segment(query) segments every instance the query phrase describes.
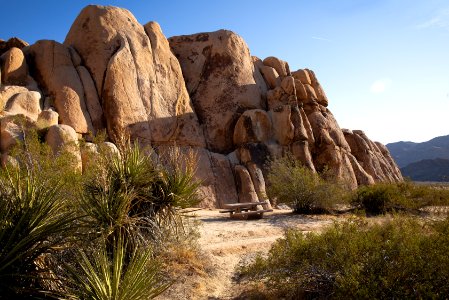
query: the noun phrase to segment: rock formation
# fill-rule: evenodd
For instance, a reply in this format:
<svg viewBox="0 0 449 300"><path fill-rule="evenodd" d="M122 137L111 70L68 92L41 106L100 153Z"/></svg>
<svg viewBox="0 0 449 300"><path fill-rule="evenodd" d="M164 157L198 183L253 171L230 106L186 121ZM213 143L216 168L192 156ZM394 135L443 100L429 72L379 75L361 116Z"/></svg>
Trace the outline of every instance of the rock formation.
<svg viewBox="0 0 449 300"><path fill-rule="evenodd" d="M314 72L308 69L291 70L288 63L275 57L268 57L262 60L251 55L247 45L239 35L227 30L166 38L158 24L152 21L142 26L129 11L120 8L89 5L83 9L72 26L63 44L53 41L42 40L30 45L16 38L0 42L0 102L1 134L0 145L2 156L7 158L9 151L23 136L23 131L30 127L47 131L46 140L55 152L67 148L76 156L79 168L89 163L89 156L97 152L97 145L86 143L85 149L79 150L78 138L88 139L104 129L112 143L125 131L129 132L132 139L160 151L172 145L196 152L198 159L197 176L203 184L200 190L205 199L201 206L220 207L227 203L266 200L265 181L266 163L289 152L314 172L329 169L332 175L352 188L362 185L403 180L400 172L384 145L370 141L362 131L341 129L327 106L329 101Z"/></svg>

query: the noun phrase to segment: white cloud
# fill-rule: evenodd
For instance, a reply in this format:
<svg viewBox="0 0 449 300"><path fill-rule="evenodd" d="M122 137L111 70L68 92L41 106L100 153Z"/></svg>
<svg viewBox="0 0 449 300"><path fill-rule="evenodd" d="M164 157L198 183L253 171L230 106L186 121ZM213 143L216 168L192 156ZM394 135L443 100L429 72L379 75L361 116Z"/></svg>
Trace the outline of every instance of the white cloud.
<svg viewBox="0 0 449 300"><path fill-rule="evenodd" d="M442 28L448 30L449 30L449 9L448 9L440 11L437 15L436 15L430 19L416 26L418 29L437 28Z"/></svg>
<svg viewBox="0 0 449 300"><path fill-rule="evenodd" d="M332 42L332 40L325 38L320 37L312 36L312 39L323 41L330 42Z"/></svg>
<svg viewBox="0 0 449 300"><path fill-rule="evenodd" d="M370 90L371 92L376 94L385 92L387 88L388 88L391 86L392 82L392 80L388 78L382 78L384 79L379 79L373 82L370 88Z"/></svg>

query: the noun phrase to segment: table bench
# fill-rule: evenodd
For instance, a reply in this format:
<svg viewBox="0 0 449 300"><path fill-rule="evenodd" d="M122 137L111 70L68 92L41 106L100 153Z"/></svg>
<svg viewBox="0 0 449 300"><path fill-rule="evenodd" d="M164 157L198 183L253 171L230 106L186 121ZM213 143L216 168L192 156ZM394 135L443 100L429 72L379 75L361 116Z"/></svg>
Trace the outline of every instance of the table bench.
<svg viewBox="0 0 449 300"><path fill-rule="evenodd" d="M268 204L267 202L248 202L246 203L232 203L224 205L224 210L218 211L221 213L230 213L230 218L242 219L246 219L251 218L258 219L262 218L265 212L272 212L273 210L267 208ZM258 209L258 206L262 206L264 209Z"/></svg>

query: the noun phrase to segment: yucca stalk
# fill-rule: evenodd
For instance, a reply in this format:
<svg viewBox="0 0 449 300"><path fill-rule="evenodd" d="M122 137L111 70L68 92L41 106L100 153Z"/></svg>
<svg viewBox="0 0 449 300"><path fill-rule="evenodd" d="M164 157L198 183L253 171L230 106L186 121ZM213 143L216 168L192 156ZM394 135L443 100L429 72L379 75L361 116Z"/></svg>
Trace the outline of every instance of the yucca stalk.
<svg viewBox="0 0 449 300"><path fill-rule="evenodd" d="M21 291L32 290L32 281L37 277L35 261L40 255L50 252L52 248L61 245L73 227L72 223L74 219L60 195L62 185L49 186L45 180L40 180L28 173L23 174L18 168L9 172L5 170L0 181L0 289L16 295Z"/></svg>
<svg viewBox="0 0 449 300"><path fill-rule="evenodd" d="M68 286L72 286L67 297L70 299L85 299L106 300L151 299L160 294L168 288L170 284L165 281L160 274L160 265L152 259L151 249L146 249L135 247L131 253L127 253L129 248L126 243L122 233L117 236L111 253L108 253L106 241L100 249L89 255L82 251L78 251L78 258L76 262L76 267L67 265L68 275Z"/></svg>

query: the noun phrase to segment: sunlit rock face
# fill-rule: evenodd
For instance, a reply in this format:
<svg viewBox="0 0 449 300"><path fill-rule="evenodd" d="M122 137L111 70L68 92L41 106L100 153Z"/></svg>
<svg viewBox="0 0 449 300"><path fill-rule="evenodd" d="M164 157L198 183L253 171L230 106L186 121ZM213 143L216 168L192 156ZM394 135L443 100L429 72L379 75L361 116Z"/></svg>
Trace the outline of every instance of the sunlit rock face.
<svg viewBox="0 0 449 300"><path fill-rule="evenodd" d="M267 162L289 153L314 172L325 170L350 188L382 182L402 181L401 173L384 145L370 140L361 130L341 129L328 107L329 101L315 73L308 69L291 70L287 62L273 56L262 59L252 56L245 41L235 33L225 30L166 38L158 24L154 22L141 25L129 11L116 7L90 5L83 9L74 22L63 44L53 41L39 41L32 45L16 38L0 42L0 89L1 153L5 157L29 127L48 131L47 142L55 149L68 135L72 145L77 145L78 138L87 140L98 132L106 130L108 139L114 143L126 131L132 139L161 153L171 146L179 147L182 153L195 152L198 160L196 174L201 183L202 207L222 207L228 203L266 200L266 180ZM76 150L80 168L89 162ZM24 120L18 125L15 115ZM94 150L96 145L86 144Z"/></svg>

